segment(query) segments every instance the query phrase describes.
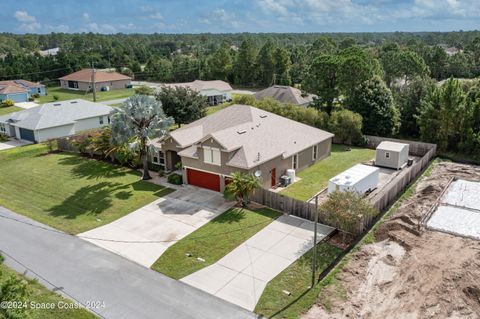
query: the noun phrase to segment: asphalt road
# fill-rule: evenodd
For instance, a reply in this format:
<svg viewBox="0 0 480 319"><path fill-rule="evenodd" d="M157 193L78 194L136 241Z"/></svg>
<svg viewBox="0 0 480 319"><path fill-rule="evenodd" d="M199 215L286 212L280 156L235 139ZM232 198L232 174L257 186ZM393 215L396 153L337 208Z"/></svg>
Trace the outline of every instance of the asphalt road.
<svg viewBox="0 0 480 319"><path fill-rule="evenodd" d="M232 319L255 318L255 315L239 307L178 281L169 278L83 240L60 232L0 207L0 249L4 255L6 265L32 278L38 278L41 284L83 304L90 302L103 302L105 306L94 310L97 315L107 318L138 318L175 319L198 318L204 319L213 318Z"/></svg>

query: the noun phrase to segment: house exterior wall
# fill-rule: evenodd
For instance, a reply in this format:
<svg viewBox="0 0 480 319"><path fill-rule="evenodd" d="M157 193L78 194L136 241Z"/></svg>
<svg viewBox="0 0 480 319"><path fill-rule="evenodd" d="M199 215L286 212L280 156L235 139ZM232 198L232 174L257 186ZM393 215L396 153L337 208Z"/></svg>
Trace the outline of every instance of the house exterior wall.
<svg viewBox="0 0 480 319"><path fill-rule="evenodd" d="M35 130L35 138L38 143L46 141L49 139L67 136L71 135L75 133L75 129L74 124L71 124L67 125L49 128L39 130Z"/></svg>
<svg viewBox="0 0 480 319"><path fill-rule="evenodd" d="M96 82L95 85L96 87L96 91L100 91L102 87L107 87L107 86L111 89L122 89L126 88L126 86L131 84L131 80L115 80L117 81ZM78 89L73 89L74 90L86 91L91 89L91 82L86 82L76 81L78 84ZM62 88L67 89L72 89L68 87L68 81L66 80L61 80L60 82Z"/></svg>
<svg viewBox="0 0 480 319"><path fill-rule="evenodd" d="M398 169L399 167L399 152L397 151L386 150L376 149L375 165L383 167ZM388 159L386 156L388 152L390 154Z"/></svg>
<svg viewBox="0 0 480 319"><path fill-rule="evenodd" d="M20 93L4 94L0 94L0 101L8 100L12 100L15 102L27 102L28 100L29 95L28 92L23 92L25 93Z"/></svg>
<svg viewBox="0 0 480 319"><path fill-rule="evenodd" d="M31 88L29 90L29 95L32 96L37 93L41 95L42 96L46 95L46 89L43 85L42 87L38 87L37 89L37 87Z"/></svg>
<svg viewBox="0 0 480 319"><path fill-rule="evenodd" d="M101 116L78 120L75 124L75 133L96 128L99 128L108 125L108 115L104 115L102 116L103 122L103 124L100 124L100 117Z"/></svg>

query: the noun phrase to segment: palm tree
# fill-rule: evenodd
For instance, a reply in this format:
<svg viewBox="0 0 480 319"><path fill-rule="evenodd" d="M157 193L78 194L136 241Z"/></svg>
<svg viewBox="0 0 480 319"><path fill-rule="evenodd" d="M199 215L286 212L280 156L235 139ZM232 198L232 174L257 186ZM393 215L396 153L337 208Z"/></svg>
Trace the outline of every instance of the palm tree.
<svg viewBox="0 0 480 319"><path fill-rule="evenodd" d="M227 185L226 190L233 195L234 195L238 202L242 204L244 208L249 202L249 196L253 191L261 186L258 178L252 174L248 174L239 172L232 173L232 178L231 182Z"/></svg>
<svg viewBox="0 0 480 319"><path fill-rule="evenodd" d="M171 117L166 117L163 111L161 102L155 99L145 95L133 95L124 102L121 106L117 108L111 119L112 125L112 140L115 145L129 145L130 149L139 152L139 156L143 167L142 180L146 180L151 179L148 168L148 152L154 149L150 139L156 137L161 137L167 134L169 128L174 122Z"/></svg>

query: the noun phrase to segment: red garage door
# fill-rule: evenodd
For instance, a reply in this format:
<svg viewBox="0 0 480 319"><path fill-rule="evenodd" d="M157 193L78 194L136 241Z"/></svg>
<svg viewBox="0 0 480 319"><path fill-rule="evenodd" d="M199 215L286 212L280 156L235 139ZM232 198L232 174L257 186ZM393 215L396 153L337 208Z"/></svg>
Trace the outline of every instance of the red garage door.
<svg viewBox="0 0 480 319"><path fill-rule="evenodd" d="M219 192L220 190L220 176L215 174L205 172L187 168L187 174L188 184L194 185L200 187L205 188Z"/></svg>

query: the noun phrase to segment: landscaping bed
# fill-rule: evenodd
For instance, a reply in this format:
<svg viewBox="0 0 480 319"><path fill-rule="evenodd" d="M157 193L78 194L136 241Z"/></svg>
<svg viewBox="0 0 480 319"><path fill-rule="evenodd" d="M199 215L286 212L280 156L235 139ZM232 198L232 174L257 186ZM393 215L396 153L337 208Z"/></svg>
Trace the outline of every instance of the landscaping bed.
<svg viewBox="0 0 480 319"><path fill-rule="evenodd" d="M151 268L175 279L180 279L214 263L220 259L246 240L255 234L282 214L278 212L267 208L248 209L235 207L218 216L208 223L170 247L152 266ZM203 259L204 261L198 260L197 258Z"/></svg>
<svg viewBox="0 0 480 319"><path fill-rule="evenodd" d="M368 161L375 157L375 150L336 144L332 144L331 155L315 164L303 170L296 175L301 179L280 192L281 194L301 200L308 200L327 186L329 179L333 177L356 164Z"/></svg>
<svg viewBox="0 0 480 319"><path fill-rule="evenodd" d="M75 234L83 232L111 222L171 192L170 189L140 180L139 173L134 170L82 157L76 154L59 152L47 154L47 146L40 144L36 144L7 150L0 153L0 205L31 218L68 233Z"/></svg>

